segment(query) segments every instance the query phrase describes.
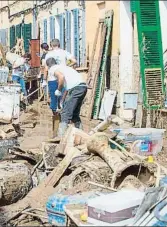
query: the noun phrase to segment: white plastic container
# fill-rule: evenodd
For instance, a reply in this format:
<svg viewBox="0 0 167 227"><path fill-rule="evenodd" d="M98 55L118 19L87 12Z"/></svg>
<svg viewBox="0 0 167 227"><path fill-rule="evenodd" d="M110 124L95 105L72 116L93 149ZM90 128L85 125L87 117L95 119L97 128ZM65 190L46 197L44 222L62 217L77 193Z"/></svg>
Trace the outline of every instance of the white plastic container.
<svg viewBox="0 0 167 227"><path fill-rule="evenodd" d="M131 223L137 211L137 210L143 199L145 194L142 192L135 190L124 189L107 195L104 195L91 199L88 200L88 222L96 226L125 226Z"/></svg>
<svg viewBox="0 0 167 227"><path fill-rule="evenodd" d="M0 84L4 84L3 85L7 84L8 77L9 73L9 68L7 67L2 66L1 68L0 66Z"/></svg>
<svg viewBox="0 0 167 227"><path fill-rule="evenodd" d="M132 151L137 154L146 156L151 155L155 155L161 152L163 143L163 135L166 130L162 129L150 128L130 128L128 129L121 129L117 137L124 141L126 145L126 143L131 143L132 145Z"/></svg>
<svg viewBox="0 0 167 227"><path fill-rule="evenodd" d="M134 143L132 149L134 150L132 151L140 155L148 156L151 155L155 156L156 155L160 152L161 152L163 143L163 138L161 134L158 134L154 135L154 134L149 137L144 138L146 139L136 140Z"/></svg>
<svg viewBox="0 0 167 227"><path fill-rule="evenodd" d="M12 119L17 119L19 118L20 110L20 85L12 85L8 86L0 86L0 122L5 123L10 123Z"/></svg>
<svg viewBox="0 0 167 227"><path fill-rule="evenodd" d="M120 129L120 131L117 137L123 140L132 142L133 141L140 139L143 135L143 137L147 136L145 137L152 135L150 136L156 135L154 136L158 135L162 135L163 137L163 135L166 130L164 129L148 128L130 128L128 129Z"/></svg>

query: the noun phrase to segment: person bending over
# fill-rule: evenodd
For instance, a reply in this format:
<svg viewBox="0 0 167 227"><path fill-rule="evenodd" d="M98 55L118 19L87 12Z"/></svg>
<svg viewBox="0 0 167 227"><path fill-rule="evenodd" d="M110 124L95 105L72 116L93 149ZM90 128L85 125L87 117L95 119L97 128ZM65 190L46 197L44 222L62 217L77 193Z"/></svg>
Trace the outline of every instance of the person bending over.
<svg viewBox="0 0 167 227"><path fill-rule="evenodd" d="M63 94L62 93L63 86L67 92L68 91L61 114L61 121L59 125L58 133L58 137L62 137L68 127L68 123L69 124L71 120L74 124L76 128L78 128L82 129L82 125L80 117L80 111L82 104L87 92L87 86L82 77L82 75L77 72L77 71L70 67L65 65L58 65L55 59L54 58L50 58L46 60L46 64L50 72L51 71L52 71L53 75L57 81L58 85L56 90L55 92L55 96L59 97Z"/></svg>

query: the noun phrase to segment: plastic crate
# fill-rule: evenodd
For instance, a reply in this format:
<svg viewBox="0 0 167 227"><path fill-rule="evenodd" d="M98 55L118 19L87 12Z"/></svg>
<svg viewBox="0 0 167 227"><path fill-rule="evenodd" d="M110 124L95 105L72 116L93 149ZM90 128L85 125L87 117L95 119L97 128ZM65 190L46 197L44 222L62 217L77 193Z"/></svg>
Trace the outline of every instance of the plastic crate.
<svg viewBox="0 0 167 227"><path fill-rule="evenodd" d="M64 209L66 204L86 204L89 198L94 198L99 195L92 191L92 192L85 193L73 195L69 195L69 196L57 193L49 197L47 202L46 205L46 209L49 223L55 226L65 226L66 224L66 220L65 211Z"/></svg>
<svg viewBox="0 0 167 227"><path fill-rule="evenodd" d="M163 141L163 135L165 131L164 129L146 128L130 128L128 129L121 129L117 137L122 140L123 140L125 144L127 143L131 143L132 145L132 151L137 154L147 156L151 155L155 155L159 153L162 149Z"/></svg>
<svg viewBox="0 0 167 227"><path fill-rule="evenodd" d="M137 140L132 144L134 144L133 148L133 152L137 153L137 154L146 156L153 155L155 156L156 155L160 152L161 152L163 143L163 138L161 134L156 134L158 135L150 135L143 137L142 135L141 140L138 135L138 140Z"/></svg>

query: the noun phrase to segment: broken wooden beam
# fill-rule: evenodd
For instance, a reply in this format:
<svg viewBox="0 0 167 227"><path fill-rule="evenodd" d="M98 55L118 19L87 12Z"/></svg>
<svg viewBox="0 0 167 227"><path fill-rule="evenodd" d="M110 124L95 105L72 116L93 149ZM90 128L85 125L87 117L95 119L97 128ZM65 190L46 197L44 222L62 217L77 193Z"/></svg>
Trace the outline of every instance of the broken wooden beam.
<svg viewBox="0 0 167 227"><path fill-rule="evenodd" d="M103 121L94 128L90 130L92 131L89 132L89 135L92 135L97 132L102 131L103 131L109 127L109 126L112 122L112 117L110 116L108 117L107 118L107 119Z"/></svg>
<svg viewBox="0 0 167 227"><path fill-rule="evenodd" d="M113 188L102 185L94 182L89 181L88 183L95 186L105 189L116 192L117 190Z"/></svg>

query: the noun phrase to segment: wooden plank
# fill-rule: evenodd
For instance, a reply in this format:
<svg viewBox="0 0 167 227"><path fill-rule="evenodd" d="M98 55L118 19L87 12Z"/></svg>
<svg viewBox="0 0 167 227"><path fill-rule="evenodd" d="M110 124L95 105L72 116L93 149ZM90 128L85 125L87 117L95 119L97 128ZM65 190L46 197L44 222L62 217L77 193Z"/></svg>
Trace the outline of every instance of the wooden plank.
<svg viewBox="0 0 167 227"><path fill-rule="evenodd" d="M138 86L138 102L137 109L136 113L135 126L140 128L142 125L143 111L142 96L142 83L141 79L139 79Z"/></svg>
<svg viewBox="0 0 167 227"><path fill-rule="evenodd" d="M113 192L113 191L116 192L117 192L117 190L113 188L102 185L94 182L89 181L88 183L95 186L105 189L106 189Z"/></svg>
<svg viewBox="0 0 167 227"><path fill-rule="evenodd" d="M97 82L99 74L101 64L103 51L103 47L105 43L105 38L107 29L105 24L103 27L103 29L101 42L98 61L97 65L97 69L95 75L93 83L92 94L90 98L91 98L90 103L89 111L88 114L88 118L91 119L92 113L94 102L94 98L96 91Z"/></svg>
<svg viewBox="0 0 167 227"><path fill-rule="evenodd" d="M103 48L102 55L100 63L100 67L98 75L98 79L95 85L95 93L93 96L93 103L91 107L92 108L91 113L92 116L92 111L93 109L93 119L98 119L100 105L102 97L104 90L104 81L105 77L107 60L107 56L109 48L111 42L111 38L113 19L113 11L111 10L105 12L105 22L103 35L105 35L104 44L101 48Z"/></svg>
<svg viewBox="0 0 167 227"><path fill-rule="evenodd" d="M88 71L88 67L79 67L74 69L79 72L82 71L86 71L87 72Z"/></svg>
<svg viewBox="0 0 167 227"><path fill-rule="evenodd" d="M72 204L70 205L66 205L65 208L65 212L67 216L67 218L69 218L78 226L95 226L87 222L84 222L80 220L80 216L81 214L86 212L87 211L87 207L84 205L76 205Z"/></svg>
<svg viewBox="0 0 167 227"><path fill-rule="evenodd" d="M68 149L71 147L73 147L74 143L75 133L75 129L71 124L70 127L66 130L65 134L61 139L59 146L58 144L59 148L59 153L67 155L66 154L67 151L68 153Z"/></svg>
<svg viewBox="0 0 167 227"><path fill-rule="evenodd" d="M70 147L66 155L63 160L59 163L51 173L44 181L42 184L43 185L48 186L52 186L53 188L62 176L63 174L70 164L73 158L79 156L81 152L76 148L74 147Z"/></svg>
<svg viewBox="0 0 167 227"><path fill-rule="evenodd" d="M59 126L60 120L60 116L58 113L57 115L53 115L52 118L52 128L53 136L54 138L57 134L57 133Z"/></svg>
<svg viewBox="0 0 167 227"><path fill-rule="evenodd" d="M99 22L95 37L94 41L92 54L91 57L90 66L87 78L88 89L89 88L85 99L81 109L81 116L88 117L90 112L89 110L92 97L92 91L93 93L92 87L93 89L95 81L95 77L97 73L97 65L100 64L99 56L98 59L95 59L95 55L96 49L97 44L100 37L99 33L100 34L103 34L102 29L104 24L104 20L99 20Z"/></svg>
<svg viewBox="0 0 167 227"><path fill-rule="evenodd" d="M3 47L1 43L0 44L0 49L2 56L2 61L4 66L6 66L6 55L5 55Z"/></svg>
<svg viewBox="0 0 167 227"><path fill-rule="evenodd" d="M67 131L65 135L62 139L59 145L59 153L66 155L67 153L68 151L69 153L69 148L71 148L75 146L76 145L78 145L78 141L84 143L87 139L89 136L89 135L81 130L76 128L72 126L67 130Z"/></svg>
<svg viewBox="0 0 167 227"><path fill-rule="evenodd" d="M92 69L91 76L90 78L88 75L89 82L88 80L88 84L89 88L93 88L94 86L94 79L96 78L96 74L99 73L101 63L103 50L104 45L105 41L106 27L106 25L102 24L101 25L101 29L100 34L101 32L100 40L100 44L99 55L97 61L98 62L93 63L94 67L94 72Z"/></svg>
<svg viewBox="0 0 167 227"><path fill-rule="evenodd" d="M92 68L94 60L94 58L96 50L97 43L99 34L100 26L100 22L99 20L98 26L96 30L95 38L94 41L93 45L93 49L90 61L90 65L88 75L88 81L91 76Z"/></svg>

